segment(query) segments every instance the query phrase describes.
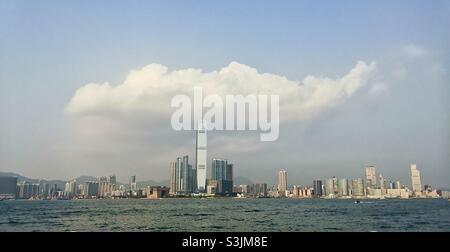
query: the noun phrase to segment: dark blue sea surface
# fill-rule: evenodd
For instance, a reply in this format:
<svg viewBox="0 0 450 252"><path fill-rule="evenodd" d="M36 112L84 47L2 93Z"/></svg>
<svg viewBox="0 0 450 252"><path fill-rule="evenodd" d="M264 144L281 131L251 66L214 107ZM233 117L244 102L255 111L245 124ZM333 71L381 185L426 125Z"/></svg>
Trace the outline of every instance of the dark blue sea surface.
<svg viewBox="0 0 450 252"><path fill-rule="evenodd" d="M450 202L442 199L378 200L364 200L358 205L353 200L293 199L250 199L216 198L214 199L167 199L155 200L133 199L53 201L37 201L17 200L0 202L0 231L381 231L450 231Z"/></svg>

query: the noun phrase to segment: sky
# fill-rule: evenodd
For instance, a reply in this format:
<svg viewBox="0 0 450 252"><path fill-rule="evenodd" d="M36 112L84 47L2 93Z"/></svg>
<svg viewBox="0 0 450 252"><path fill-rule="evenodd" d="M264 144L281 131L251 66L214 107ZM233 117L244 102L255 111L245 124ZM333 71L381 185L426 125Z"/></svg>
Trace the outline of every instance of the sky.
<svg viewBox="0 0 450 252"><path fill-rule="evenodd" d="M195 141L193 132L172 130L170 126L170 98L177 93L188 93L198 83L221 95L234 91L244 94L258 92L273 92L280 95L280 138L274 142L259 142L259 133L214 131L208 133L208 163L212 157L224 157L234 163L235 175L247 177L256 182L276 183L277 170L287 170L289 184L310 185L313 179L322 179L333 176L350 178L363 177L365 165L375 165L383 177L410 185L409 163L417 163L425 183L438 187L450 187L449 85L450 49L450 3L446 1L253 1L38 1L2 0L0 6L0 171L9 171L36 178L69 179L82 175L103 176L116 174L119 181L128 181L128 176L137 175L138 180L168 180L170 161L187 153L195 163Z"/></svg>

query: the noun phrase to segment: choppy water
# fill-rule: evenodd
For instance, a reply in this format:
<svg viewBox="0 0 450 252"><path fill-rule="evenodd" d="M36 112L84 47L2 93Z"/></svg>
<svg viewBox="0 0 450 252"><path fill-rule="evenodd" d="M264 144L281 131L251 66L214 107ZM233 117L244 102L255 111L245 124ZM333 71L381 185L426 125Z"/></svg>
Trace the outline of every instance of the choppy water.
<svg viewBox="0 0 450 252"><path fill-rule="evenodd" d="M242 199L223 198L219 199L173 199L151 200L130 199L112 200L47 201L0 201L0 231L450 231L450 201L438 199L406 200L378 200L366 201L361 204L355 204L353 200L316 200L274 199Z"/></svg>

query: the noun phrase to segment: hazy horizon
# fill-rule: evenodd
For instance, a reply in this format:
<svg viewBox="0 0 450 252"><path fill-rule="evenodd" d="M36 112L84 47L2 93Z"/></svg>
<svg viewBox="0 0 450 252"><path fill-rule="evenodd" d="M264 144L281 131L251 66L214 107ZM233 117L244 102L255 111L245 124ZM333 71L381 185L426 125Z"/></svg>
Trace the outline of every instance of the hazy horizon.
<svg viewBox="0 0 450 252"><path fill-rule="evenodd" d="M174 131L170 126L171 107L170 100L175 94L191 94L193 86L202 85L210 93L224 95L231 93L243 94L269 92L280 95L280 137L274 142L259 142L259 132L239 131L208 131L208 169L214 157L226 158L234 164L235 174L257 182L276 183L278 170L287 170L289 184L310 185L313 179L324 179L329 177L364 178L365 165L374 165L386 179L411 184L409 164L415 163L422 174L422 182L437 187L450 187L450 108L449 95L450 31L447 26L450 22L450 3L446 1L379 1L375 3L356 1L295 1L290 2L248 1L206 2L186 1L78 2L5 0L0 5L0 171L17 173L27 177L68 180L83 175L98 177L116 174L118 181L128 181L129 176L136 175L139 181L150 180L162 181L169 178L170 162L183 155L189 155L191 164L195 164L195 140L193 131Z"/></svg>

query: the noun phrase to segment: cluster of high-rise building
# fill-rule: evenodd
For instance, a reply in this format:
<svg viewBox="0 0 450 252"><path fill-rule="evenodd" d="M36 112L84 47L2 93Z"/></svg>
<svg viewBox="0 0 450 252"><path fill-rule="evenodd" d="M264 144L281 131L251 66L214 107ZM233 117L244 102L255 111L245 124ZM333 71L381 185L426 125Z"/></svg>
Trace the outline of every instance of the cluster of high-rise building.
<svg viewBox="0 0 450 252"><path fill-rule="evenodd" d="M75 179L66 182L63 186L65 188L59 188L57 184L50 185L50 184L42 181L38 183L34 183L27 181L22 181L18 182L18 178L11 176L0 176L0 199L56 199L60 200L79 199L119 198L123 198L134 197L139 198L154 195L151 197L157 197L166 196L168 188L161 186L151 186L141 189L137 187L136 176L131 176L129 185L119 184L116 179L115 174L108 177L101 177L96 180L80 183Z"/></svg>
<svg viewBox="0 0 450 252"><path fill-rule="evenodd" d="M170 195L175 196L186 196L198 194L221 195L233 195L233 164L226 159L218 158L213 158L211 166L210 178L207 179L207 143L206 128L203 122L199 122L197 131L196 132L196 164L194 168L190 163L188 155L176 158L176 160L171 162L170 169L170 176L169 187Z"/></svg>
<svg viewBox="0 0 450 252"><path fill-rule="evenodd" d="M266 183L256 183L258 184L246 185L233 186L233 192L239 197L262 198L268 197L268 188Z"/></svg>
<svg viewBox="0 0 450 252"><path fill-rule="evenodd" d="M56 184L52 185L45 182L41 181L37 183L33 183L28 181L22 181L18 182L18 178L11 176L4 176L0 178L0 199L49 199L53 197L63 197L64 193L58 189Z"/></svg>
<svg viewBox="0 0 450 252"><path fill-rule="evenodd" d="M416 164L411 164L410 168L411 172L411 178L412 190L398 181L393 181L385 179L381 174L377 177L376 166L367 166L365 170L365 180L362 178L356 178L349 180L346 178L339 178L334 177L323 180L314 180L312 187L307 187L293 186L291 190L287 188L287 172L283 170L278 172L278 187L276 191L269 192L269 196L276 197L311 198L392 198L429 197L434 198L440 196L438 191L432 189L430 185L422 186L420 172L417 168Z"/></svg>
<svg viewBox="0 0 450 252"><path fill-rule="evenodd" d="M229 195L233 194L233 164L226 159L213 158L212 161L210 178L206 179L205 186L198 186L197 169L193 168L189 163L189 157L186 155L182 157L179 157L171 163L169 186L170 190L170 195L175 196L188 196L194 194L206 194Z"/></svg>
<svg viewBox="0 0 450 252"><path fill-rule="evenodd" d="M189 158L186 154L185 156L176 158L176 160L171 162L170 178L169 182L170 194L173 195L188 195L197 191L197 169L193 168L191 164L189 164Z"/></svg>

